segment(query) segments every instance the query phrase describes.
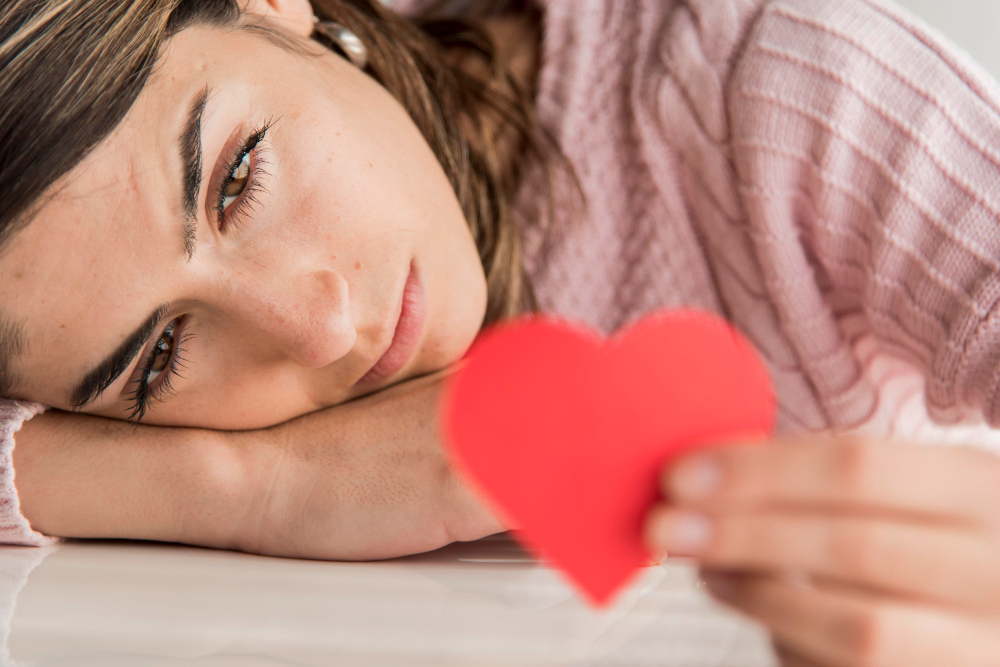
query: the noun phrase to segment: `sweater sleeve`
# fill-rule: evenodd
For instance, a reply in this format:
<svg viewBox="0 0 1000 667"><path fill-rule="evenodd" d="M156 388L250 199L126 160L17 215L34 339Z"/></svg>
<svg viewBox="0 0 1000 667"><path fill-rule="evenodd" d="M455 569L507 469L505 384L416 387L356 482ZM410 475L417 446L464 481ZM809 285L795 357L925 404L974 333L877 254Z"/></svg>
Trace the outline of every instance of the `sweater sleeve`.
<svg viewBox="0 0 1000 667"><path fill-rule="evenodd" d="M851 342L837 324L845 316L859 316L882 348L910 359L924 376L927 407L933 419L947 423L979 418L1000 427L1000 90L989 76L941 36L891 4L873 0L774 0L761 4L734 63L726 92L732 160L740 204L767 295L782 329L833 425L851 422L835 414L847 393L858 393L859 378L833 373L851 353Z"/></svg>
<svg viewBox="0 0 1000 667"><path fill-rule="evenodd" d="M12 463L12 454L15 442L14 435L28 419L43 412L45 408L38 404L4 399L0 399L0 543L4 544L28 546L46 546L56 543L59 539L46 536L33 530L21 512L19 501L14 481L14 471Z"/></svg>
<svg viewBox="0 0 1000 667"><path fill-rule="evenodd" d="M935 423L928 414L924 397L925 375L909 361L885 353L872 335L868 334L854 340L853 349L867 379L877 390L879 398L877 408L865 421L849 431L878 439L889 439L901 442L949 446L966 445L1000 454L1000 430L990 427L982 421L957 425L943 425Z"/></svg>

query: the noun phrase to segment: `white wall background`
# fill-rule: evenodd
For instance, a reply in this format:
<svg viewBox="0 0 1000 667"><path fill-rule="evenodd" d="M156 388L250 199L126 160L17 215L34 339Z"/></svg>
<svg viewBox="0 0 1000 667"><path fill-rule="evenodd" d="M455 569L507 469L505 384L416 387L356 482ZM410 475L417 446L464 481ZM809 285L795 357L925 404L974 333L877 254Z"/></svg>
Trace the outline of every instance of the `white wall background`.
<svg viewBox="0 0 1000 667"><path fill-rule="evenodd" d="M895 0L900 4L921 17L938 29L967 51L996 78L1000 79L1000 0Z"/></svg>
<svg viewBox="0 0 1000 667"><path fill-rule="evenodd" d="M900 4L935 27L968 52L996 78L1000 81L1000 0L895 0ZM454 0L453 4L458 7L475 2L477 0ZM384 4L393 5L397 0L383 0ZM827 0L834 3L838 0Z"/></svg>

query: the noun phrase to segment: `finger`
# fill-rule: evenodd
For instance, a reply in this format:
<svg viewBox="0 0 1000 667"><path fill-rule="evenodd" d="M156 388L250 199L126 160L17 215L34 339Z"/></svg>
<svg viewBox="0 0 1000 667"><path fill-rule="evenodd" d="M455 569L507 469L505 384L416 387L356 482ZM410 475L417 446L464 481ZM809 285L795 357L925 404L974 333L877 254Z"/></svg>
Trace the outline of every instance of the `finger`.
<svg viewBox="0 0 1000 667"><path fill-rule="evenodd" d="M705 514L663 506L652 511L647 527L650 543L672 555L697 557L703 566L720 569L777 572L803 571L822 577L907 596L918 597L1000 615L1000 560L996 555L1000 548L982 534L931 524L908 523L839 515L791 513L778 510L746 514Z"/></svg>
<svg viewBox="0 0 1000 667"><path fill-rule="evenodd" d="M1000 456L966 447L938 447L867 441L857 438L810 437L794 440L782 440L757 446L731 445L690 455L663 473L662 486L666 497L681 504L714 506L783 505L802 505L873 510L969 522L997 524L1000 504Z"/></svg>
<svg viewBox="0 0 1000 667"><path fill-rule="evenodd" d="M983 667L1000 663L1000 624L996 621L964 616L954 612L909 604L847 588L825 584L806 586L771 577L706 574L705 579L710 591L726 603L750 615L767 625L776 641L803 657L830 667L898 667L902 665L909 667Z"/></svg>

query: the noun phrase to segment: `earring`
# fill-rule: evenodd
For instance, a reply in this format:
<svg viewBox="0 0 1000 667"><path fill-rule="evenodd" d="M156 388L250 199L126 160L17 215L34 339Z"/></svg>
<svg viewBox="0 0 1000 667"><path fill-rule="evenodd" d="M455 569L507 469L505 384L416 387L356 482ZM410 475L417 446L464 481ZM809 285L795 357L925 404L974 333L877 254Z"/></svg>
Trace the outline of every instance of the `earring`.
<svg viewBox="0 0 1000 667"><path fill-rule="evenodd" d="M314 35L318 33L329 41L345 54L348 59L359 69L364 70L368 62L368 49L355 33L337 22L331 21L322 21L314 15Z"/></svg>

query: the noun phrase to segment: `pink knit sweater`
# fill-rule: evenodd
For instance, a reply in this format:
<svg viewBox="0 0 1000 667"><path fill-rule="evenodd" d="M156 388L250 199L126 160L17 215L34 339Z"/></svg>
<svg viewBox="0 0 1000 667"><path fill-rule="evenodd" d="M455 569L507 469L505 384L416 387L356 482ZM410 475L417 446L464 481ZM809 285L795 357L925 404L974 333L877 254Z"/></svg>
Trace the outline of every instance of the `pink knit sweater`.
<svg viewBox="0 0 1000 667"><path fill-rule="evenodd" d="M558 221L548 241L528 232L528 266L544 308L610 332L653 309L692 306L724 314L758 346L776 381L782 430L863 429L883 435L941 437L949 431L931 427L927 411L940 423L1000 420L1000 90L989 77L937 34L886 1L862 0L543 0L546 13L538 103L541 116L575 166L587 199L584 219ZM20 517L10 461L14 430L35 408L6 405L0 456L0 541L38 545L44 540ZM525 221L540 216L545 198L529 173L517 207ZM961 430L964 439L997 438L984 424ZM412 11L422 0L405 0Z"/></svg>

